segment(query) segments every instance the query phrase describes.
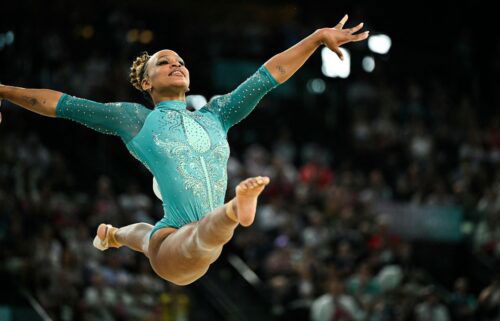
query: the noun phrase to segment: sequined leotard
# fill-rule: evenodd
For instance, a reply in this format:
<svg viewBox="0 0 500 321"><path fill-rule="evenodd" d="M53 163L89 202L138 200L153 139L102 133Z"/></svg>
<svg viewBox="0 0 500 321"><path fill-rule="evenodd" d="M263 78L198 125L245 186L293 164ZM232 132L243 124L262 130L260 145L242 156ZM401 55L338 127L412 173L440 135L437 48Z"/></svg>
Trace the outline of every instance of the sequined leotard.
<svg viewBox="0 0 500 321"><path fill-rule="evenodd" d="M213 99L198 111L193 112L186 110L186 103L181 101L171 101L159 102L153 111L137 103L111 103L103 104L67 95L62 96L56 108L56 117L74 120L100 132L119 136L125 144L130 153L143 163L156 178L163 201L164 217L157 222L152 232L164 227L178 228L186 224L197 221L216 208L223 205L227 184L227 161L229 157L229 148L226 136L229 128L243 119L250 113L265 94L278 85L276 81L265 67L261 66L255 73L230 93Z"/></svg>

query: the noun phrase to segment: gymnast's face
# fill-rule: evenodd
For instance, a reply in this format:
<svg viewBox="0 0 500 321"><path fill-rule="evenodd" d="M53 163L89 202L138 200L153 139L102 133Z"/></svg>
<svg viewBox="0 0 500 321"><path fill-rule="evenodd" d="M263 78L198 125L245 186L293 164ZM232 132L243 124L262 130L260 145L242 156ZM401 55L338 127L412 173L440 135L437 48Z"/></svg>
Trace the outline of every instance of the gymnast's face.
<svg viewBox="0 0 500 321"><path fill-rule="evenodd" d="M184 92L184 93L188 91L190 82L188 69L187 69L183 60L177 53L171 50L162 50L157 52L152 56L151 56L146 65L146 73L142 83L143 89L147 90L150 94L155 91L160 92L167 90L170 91L172 90Z"/></svg>

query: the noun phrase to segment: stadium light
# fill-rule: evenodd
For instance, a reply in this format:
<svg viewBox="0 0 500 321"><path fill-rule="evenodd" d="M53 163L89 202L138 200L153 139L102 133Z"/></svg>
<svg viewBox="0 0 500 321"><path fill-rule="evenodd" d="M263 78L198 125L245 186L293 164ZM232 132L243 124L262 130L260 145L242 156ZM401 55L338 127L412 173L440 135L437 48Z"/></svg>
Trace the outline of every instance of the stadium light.
<svg viewBox="0 0 500 321"><path fill-rule="evenodd" d="M312 79L307 82L307 88L310 93L316 94L320 94L324 92L326 87L325 83L323 79L315 78L317 79Z"/></svg>
<svg viewBox="0 0 500 321"><path fill-rule="evenodd" d="M368 46L371 51L375 53L382 54L384 54L388 53L391 47L392 43L391 38L387 35L383 34L379 34L377 35L373 35L368 38Z"/></svg>
<svg viewBox="0 0 500 321"><path fill-rule="evenodd" d="M343 54L344 58L343 62L333 51L328 48L324 47L321 52L322 60L322 72L325 76L335 78L333 77L347 78L350 73L350 56L349 51L343 48L339 48Z"/></svg>
<svg viewBox="0 0 500 321"><path fill-rule="evenodd" d="M149 43L153 40L154 36L152 31L150 30L144 30L140 33L139 37L139 41L144 44L148 44Z"/></svg>
<svg viewBox="0 0 500 321"><path fill-rule="evenodd" d="M139 37L139 33L138 29L132 29L128 31L126 36L127 42L132 43L137 42Z"/></svg>
<svg viewBox="0 0 500 321"><path fill-rule="evenodd" d="M5 35L5 43L6 45L10 45L14 42L15 38L14 33L13 31L8 31Z"/></svg>
<svg viewBox="0 0 500 321"><path fill-rule="evenodd" d="M374 70L375 66L375 61L373 57L371 56L367 56L363 58L362 62L362 66L365 71L369 73L370 73Z"/></svg>
<svg viewBox="0 0 500 321"><path fill-rule="evenodd" d="M206 99L203 95L188 95L186 98L186 102L187 106L193 107L194 109L198 110L207 104L207 100Z"/></svg>
<svg viewBox="0 0 500 321"><path fill-rule="evenodd" d="M92 38L94 36L95 32L95 30L93 26L91 25L85 25L81 30L81 34L83 38L88 39Z"/></svg>

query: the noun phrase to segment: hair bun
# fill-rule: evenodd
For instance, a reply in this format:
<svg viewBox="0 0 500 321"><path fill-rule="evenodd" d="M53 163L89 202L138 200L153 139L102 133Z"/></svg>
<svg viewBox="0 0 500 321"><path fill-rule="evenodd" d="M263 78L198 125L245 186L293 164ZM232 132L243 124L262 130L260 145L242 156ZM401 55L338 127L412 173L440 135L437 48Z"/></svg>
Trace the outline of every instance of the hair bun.
<svg viewBox="0 0 500 321"><path fill-rule="evenodd" d="M135 59L130 69L131 71L129 75L131 84L137 89L142 92L143 90L141 86L141 83L143 79L143 73L144 75L143 69L145 68L145 64L146 64L150 57L150 56L147 52L143 52L142 54Z"/></svg>

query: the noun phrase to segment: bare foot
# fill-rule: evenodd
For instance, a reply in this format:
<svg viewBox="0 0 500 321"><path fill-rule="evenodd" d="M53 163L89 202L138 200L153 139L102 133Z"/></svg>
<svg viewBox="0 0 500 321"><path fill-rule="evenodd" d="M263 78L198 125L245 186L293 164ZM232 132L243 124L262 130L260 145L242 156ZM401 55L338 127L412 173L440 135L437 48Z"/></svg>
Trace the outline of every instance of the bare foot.
<svg viewBox="0 0 500 321"><path fill-rule="evenodd" d="M114 235L118 229L108 224L100 224L97 230L96 235L93 242L94 247L95 247L102 251L106 250L110 247L114 247L117 248L122 246L115 239Z"/></svg>
<svg viewBox="0 0 500 321"><path fill-rule="evenodd" d="M236 188L236 207L235 211L238 218L239 222L242 226L248 226L252 224L254 220L255 216L256 209L257 199L259 195L270 181L269 177L263 177L259 176L257 177L249 178L241 182Z"/></svg>

